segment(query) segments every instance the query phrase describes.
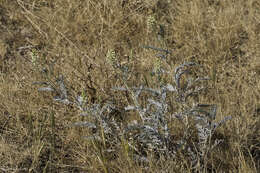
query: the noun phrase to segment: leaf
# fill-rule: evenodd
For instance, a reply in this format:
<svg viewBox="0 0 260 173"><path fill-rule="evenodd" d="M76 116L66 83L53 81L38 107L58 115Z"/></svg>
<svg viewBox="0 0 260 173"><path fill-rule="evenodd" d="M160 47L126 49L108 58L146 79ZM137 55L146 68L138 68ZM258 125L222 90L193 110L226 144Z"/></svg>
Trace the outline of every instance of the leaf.
<svg viewBox="0 0 260 173"><path fill-rule="evenodd" d="M125 106L125 111L134 110L138 109L134 106L130 106L130 105L126 107Z"/></svg>
<svg viewBox="0 0 260 173"><path fill-rule="evenodd" d="M222 120L217 123L214 123L213 128L214 129L218 128L220 126L226 122L227 121L232 119L232 117L230 116L228 116L226 117Z"/></svg>
<svg viewBox="0 0 260 173"><path fill-rule="evenodd" d="M56 91L51 87L42 87L44 88L39 88L38 91L47 91L51 92Z"/></svg>
<svg viewBox="0 0 260 173"><path fill-rule="evenodd" d="M88 112L87 112L80 113L80 116L88 116L90 114Z"/></svg>
<svg viewBox="0 0 260 173"><path fill-rule="evenodd" d="M95 124L88 122L77 122L73 124L76 126L82 126L87 127L91 129L96 129L97 128Z"/></svg>
<svg viewBox="0 0 260 173"><path fill-rule="evenodd" d="M101 141L101 138L98 136L84 136L83 138L87 140L94 140Z"/></svg>
<svg viewBox="0 0 260 173"><path fill-rule="evenodd" d="M152 104L156 105L158 108L162 108L162 103L155 101L151 99L148 99L148 101Z"/></svg>
<svg viewBox="0 0 260 173"><path fill-rule="evenodd" d="M171 92L176 91L177 91L175 87L174 87L170 84L168 84L165 86L168 91L173 91Z"/></svg>
<svg viewBox="0 0 260 173"><path fill-rule="evenodd" d="M58 97L54 97L54 101L57 101L67 105L73 103L71 102L67 99L62 98Z"/></svg>
<svg viewBox="0 0 260 173"><path fill-rule="evenodd" d="M64 79L63 75L60 75L58 79L57 78L57 82L59 85L61 93L61 98L66 99L67 97L67 90L64 83Z"/></svg>

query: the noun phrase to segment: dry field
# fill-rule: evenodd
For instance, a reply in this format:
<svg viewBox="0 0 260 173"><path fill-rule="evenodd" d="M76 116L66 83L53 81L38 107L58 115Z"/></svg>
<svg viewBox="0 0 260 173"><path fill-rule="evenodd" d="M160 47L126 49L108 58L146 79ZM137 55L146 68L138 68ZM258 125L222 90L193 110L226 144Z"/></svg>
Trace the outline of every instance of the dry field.
<svg viewBox="0 0 260 173"><path fill-rule="evenodd" d="M260 171L260 1L254 0L86 0L0 0L0 168L0 172L132 172L230 172L251 173ZM118 91L110 89L123 86L136 87L142 86L156 89L167 83L174 85L173 75L174 69L185 62L193 62L201 65L202 70L195 70L184 76L180 82L182 88L188 85L185 81L190 76L199 74L209 77L205 84L207 89L200 94L191 98L187 104L175 103L174 98L166 97L171 104L167 116L186 109L191 103L214 104L218 106L216 122L228 116L233 117L216 130L209 140L218 139L222 141L213 150L209 149L211 142L207 143L207 153L199 156L200 151L196 151L200 139L193 120L188 119L181 123L178 119L167 120L170 134L167 142L178 149L166 149L177 153L173 156L168 153L164 154L149 150L137 142L130 144L130 138L117 134L108 135L104 126L88 128L74 125L75 123L88 120L88 116L79 116L83 112L72 104L65 104L55 101L61 93L59 89L60 76L63 76L67 88L68 100L81 96L85 105L104 105L110 102L117 108L108 114L122 127L133 121L142 122L137 111L127 111L123 109L129 105L137 104L130 90ZM38 89L44 86L36 84L36 82L49 82L52 92L43 92ZM84 138L96 130L100 133L101 140ZM148 46L171 51L165 59L158 56L166 56L160 51L143 47ZM192 162L189 147L195 149L196 166ZM148 93L140 98L142 104L147 104ZM138 155L147 157L146 162L134 159ZM157 73L161 68L170 73ZM176 141L186 141L181 145Z"/></svg>

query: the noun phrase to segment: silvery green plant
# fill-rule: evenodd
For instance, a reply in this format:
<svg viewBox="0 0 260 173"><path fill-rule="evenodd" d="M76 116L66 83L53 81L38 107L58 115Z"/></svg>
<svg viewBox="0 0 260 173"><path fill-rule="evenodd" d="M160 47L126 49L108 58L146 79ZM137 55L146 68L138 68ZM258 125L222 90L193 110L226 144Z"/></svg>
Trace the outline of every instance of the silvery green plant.
<svg viewBox="0 0 260 173"><path fill-rule="evenodd" d="M146 88L142 86L138 87L114 88L114 89L123 91L130 90L133 99L134 105L127 106L124 110L136 110L140 117L141 122L139 123L130 124L123 133L131 133L131 131L139 131L139 133L135 133L131 139L135 139L134 143L140 144L145 148L161 154L165 153L174 157L178 148L178 147L173 150L170 146L172 143L168 126L170 117L171 115L181 121L186 121L188 117L192 117L195 121L198 134L199 142L196 149L197 149L198 153L191 152L191 147L187 146L187 151L189 151L194 163L197 163L206 157L208 152L221 142L220 140L216 140L212 146L210 142L212 135L219 126L232 117L227 117L223 120L217 123L215 123L217 105L197 104L195 102L193 107L189 108L182 112L176 113L169 112L168 108L169 104L166 99L169 92L173 92L177 94L177 98L176 101L182 104L186 104L188 98L195 94L201 92L204 88L196 85L196 83L210 79L200 77L193 79L189 79L186 86L182 87L180 83L181 77L186 73L188 73L190 67L199 65L193 62L187 62L175 68L174 80L176 85L168 84L157 89L151 88ZM157 99L148 98L146 106L142 106L138 101L141 92L146 92L150 93L152 98L153 97ZM182 148L186 141L185 142L185 135L181 141L176 141L176 144L179 144L179 148ZM213 108L205 112L205 108L211 107Z"/></svg>
<svg viewBox="0 0 260 173"><path fill-rule="evenodd" d="M125 141L133 153L133 158L141 162L147 162L149 153L159 157L163 156L169 158L176 158L178 153L182 151L186 152L190 159L194 169L199 170L205 169L208 155L213 149L219 145L222 141L218 139L212 142L212 136L218 127L219 127L232 117L228 116L219 122L215 122L216 118L217 106L208 104L202 104L194 102L192 106L189 106L188 101L192 96L198 94L205 89L200 83L210 79L206 77L187 78L186 85L182 86L180 81L184 76L184 74L189 73L190 69L194 67L202 67L194 62L186 62L176 67L173 76L173 83L161 85L157 88L148 88L143 85L139 86L128 86L126 80L128 78L123 76L124 86L111 88L114 91L120 91L129 92L132 98L132 105L127 106L122 109L116 107L114 103L98 104L89 104L85 102L83 96L75 96L71 101L68 97L68 92L66 88L63 75L59 76L55 85L47 82L37 82L34 84L44 84L46 87L39 88L39 91L49 91L58 93L53 99L64 104L70 104L75 106L82 111L81 116L88 117L88 121L78 122L73 125L87 127L91 132L90 136L84 137L87 139L101 142L108 152L116 152L123 140ZM169 128L172 118L176 119L184 124L184 133L182 138L177 141L173 141L171 132ZM123 117L130 111L135 111L140 119L130 122L126 125L115 117L115 111ZM193 119L195 123L195 127L197 131L198 142L191 145L188 144L188 138L191 136L189 131L190 125L188 119ZM175 104L181 104L184 108L179 112L169 109L173 103L169 101L169 97L174 97ZM120 69L125 76L129 73L127 66L118 65L113 58L114 68ZM150 46L144 46L147 48L157 50L165 53L158 57L166 59L170 51ZM146 93L146 103L140 102L142 93Z"/></svg>

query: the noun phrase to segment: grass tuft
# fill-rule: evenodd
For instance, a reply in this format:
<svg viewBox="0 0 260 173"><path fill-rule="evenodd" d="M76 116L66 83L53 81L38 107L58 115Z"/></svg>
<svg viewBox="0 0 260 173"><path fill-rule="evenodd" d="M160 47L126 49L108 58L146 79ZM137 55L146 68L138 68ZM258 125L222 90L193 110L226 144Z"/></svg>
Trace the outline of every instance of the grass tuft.
<svg viewBox="0 0 260 173"><path fill-rule="evenodd" d="M216 172L259 172L260 168L260 121L259 82L260 30L259 17L260 3L256 0L239 0L235 1L203 0L192 1L184 0L147 0L139 1L95 0L83 1L59 0L55 1L47 0L38 1L28 0L2 1L0 3L0 109L0 172Z"/></svg>

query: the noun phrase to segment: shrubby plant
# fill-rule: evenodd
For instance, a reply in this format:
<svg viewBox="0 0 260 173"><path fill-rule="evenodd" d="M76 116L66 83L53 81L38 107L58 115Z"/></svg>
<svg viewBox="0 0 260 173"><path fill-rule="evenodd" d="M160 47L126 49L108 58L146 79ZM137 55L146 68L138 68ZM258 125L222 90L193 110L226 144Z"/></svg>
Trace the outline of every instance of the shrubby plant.
<svg viewBox="0 0 260 173"><path fill-rule="evenodd" d="M148 88L143 85L139 86L128 86L127 82L127 76L129 72L127 65L122 65L118 63L114 51L109 51L107 56L113 67L122 71L124 86L111 88L112 91L120 91L129 92L132 98L132 104L120 109L114 104L108 102L104 104L87 104L82 95L76 96L73 100L69 100L63 76L61 75L56 81L58 86L56 88L48 83L40 83L48 86L39 88L39 91L52 91L58 93L54 100L65 104L70 104L75 106L83 112L79 115L87 117L88 121L78 122L73 125L87 127L90 131L91 135L83 138L93 141L97 144L102 145L103 151L115 155L119 148L123 145L127 148L128 155L134 160L138 162L144 163L149 161L149 155L153 155L156 159L163 158L169 158L173 159L177 158L179 153L184 153L189 159L193 169L200 170L206 169L208 156L214 148L218 146L222 141L221 139L212 140L212 136L218 127L219 127L232 117L228 116L219 122L216 122L217 105L205 104L197 103L192 97L197 95L205 89L202 84L210 78L206 77L197 77L193 76L185 79L185 74L190 73L192 68L201 68L200 65L194 62L186 62L176 67L173 76L173 83L162 83L156 88ZM172 131L169 127L173 120L179 120L183 125L183 136L179 140L174 140ZM114 115L116 111L121 117L125 117L129 111L134 111L138 115L137 119L129 122L119 119ZM191 135L192 121L195 125L198 140L192 144L188 141ZM149 48L165 53L164 55L160 55L159 58L166 58L170 51L149 46L144 47ZM160 76L163 72L171 73L161 68L162 65L160 61L160 66L156 67L155 73ZM181 105L181 109L174 110L174 105ZM145 98L146 102L140 102L141 98ZM185 86L180 82L184 80Z"/></svg>

